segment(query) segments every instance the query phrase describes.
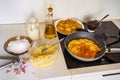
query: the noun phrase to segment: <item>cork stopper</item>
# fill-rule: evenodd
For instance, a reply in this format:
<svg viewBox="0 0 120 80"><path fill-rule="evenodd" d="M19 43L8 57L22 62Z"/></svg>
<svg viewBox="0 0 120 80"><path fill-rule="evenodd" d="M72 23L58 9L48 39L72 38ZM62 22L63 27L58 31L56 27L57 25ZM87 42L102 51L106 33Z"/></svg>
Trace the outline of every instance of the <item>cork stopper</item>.
<svg viewBox="0 0 120 80"><path fill-rule="evenodd" d="M50 6L48 9L49 12L52 12L53 10L54 9Z"/></svg>

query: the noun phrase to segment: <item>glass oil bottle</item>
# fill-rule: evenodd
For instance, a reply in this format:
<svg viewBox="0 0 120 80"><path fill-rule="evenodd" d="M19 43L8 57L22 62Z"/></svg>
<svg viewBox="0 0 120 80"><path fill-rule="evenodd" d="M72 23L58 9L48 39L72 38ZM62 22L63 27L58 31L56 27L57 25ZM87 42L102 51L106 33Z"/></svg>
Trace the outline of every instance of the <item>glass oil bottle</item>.
<svg viewBox="0 0 120 80"><path fill-rule="evenodd" d="M54 25L54 24L53 11L52 13L53 9L51 6L48 8L48 13L45 18L45 28L44 37L50 39L55 38L57 36L56 31Z"/></svg>

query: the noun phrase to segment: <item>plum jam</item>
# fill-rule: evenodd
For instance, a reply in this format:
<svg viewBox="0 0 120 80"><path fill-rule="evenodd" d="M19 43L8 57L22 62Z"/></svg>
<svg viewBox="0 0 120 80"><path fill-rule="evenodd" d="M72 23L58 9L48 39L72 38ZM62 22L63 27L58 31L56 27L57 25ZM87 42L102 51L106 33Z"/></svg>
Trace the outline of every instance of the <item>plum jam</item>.
<svg viewBox="0 0 120 80"><path fill-rule="evenodd" d="M87 22L88 31L89 31L93 32L99 25L100 27L100 23L96 20L92 20Z"/></svg>

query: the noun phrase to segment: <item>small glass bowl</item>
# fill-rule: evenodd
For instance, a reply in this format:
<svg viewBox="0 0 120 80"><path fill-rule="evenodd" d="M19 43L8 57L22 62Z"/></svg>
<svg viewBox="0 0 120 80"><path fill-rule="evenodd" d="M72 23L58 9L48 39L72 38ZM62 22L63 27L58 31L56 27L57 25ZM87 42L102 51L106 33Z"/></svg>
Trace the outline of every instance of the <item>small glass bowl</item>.
<svg viewBox="0 0 120 80"><path fill-rule="evenodd" d="M53 43L54 43L54 41L40 40L36 41L35 41L32 46L28 51L28 55L30 63L32 66L38 68L45 67L53 63L57 60L59 51L59 45L56 45L47 50L43 53L42 52L43 48L47 47Z"/></svg>
<svg viewBox="0 0 120 80"><path fill-rule="evenodd" d="M92 19L87 21L86 22L88 29L89 32L93 32L100 26L101 26L102 23L100 22L96 19Z"/></svg>

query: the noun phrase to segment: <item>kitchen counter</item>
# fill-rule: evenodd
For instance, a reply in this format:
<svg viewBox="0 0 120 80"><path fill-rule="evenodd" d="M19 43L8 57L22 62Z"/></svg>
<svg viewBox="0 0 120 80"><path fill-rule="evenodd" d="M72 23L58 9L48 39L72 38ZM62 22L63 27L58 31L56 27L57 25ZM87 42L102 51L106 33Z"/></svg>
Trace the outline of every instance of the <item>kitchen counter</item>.
<svg viewBox="0 0 120 80"><path fill-rule="evenodd" d="M119 75L115 75L108 77L104 77L103 75L107 74L116 73L120 72L120 63L105 65L100 66L96 66L81 68L71 69L67 69L67 68L63 54L61 49L60 47L59 53L59 57L56 62L51 65L47 67L41 68L35 68L30 65L28 61L28 67L26 68L26 72L25 74L17 75L12 71L8 73L6 73L6 69L8 68L2 69L0 71L0 79L3 80L78 80L79 79L84 80L82 79L87 80L92 80L96 78L100 80L111 80L115 79L113 80L118 80L118 77L120 80L120 74ZM14 36L19 35L25 35L26 37L26 33L25 24L1 24L0 27L0 39L1 37L0 44L1 45L0 47L1 51L0 49L0 56L5 55L9 55L8 53L4 51L3 46L6 40ZM41 28L40 32L41 38L45 38L43 37L44 27L44 23L40 23L40 30ZM114 19L116 20L112 20L119 28L120 30L120 19ZM26 57L27 53L26 54L19 56L22 57ZM1 64L4 62L0 60L0 64Z"/></svg>

